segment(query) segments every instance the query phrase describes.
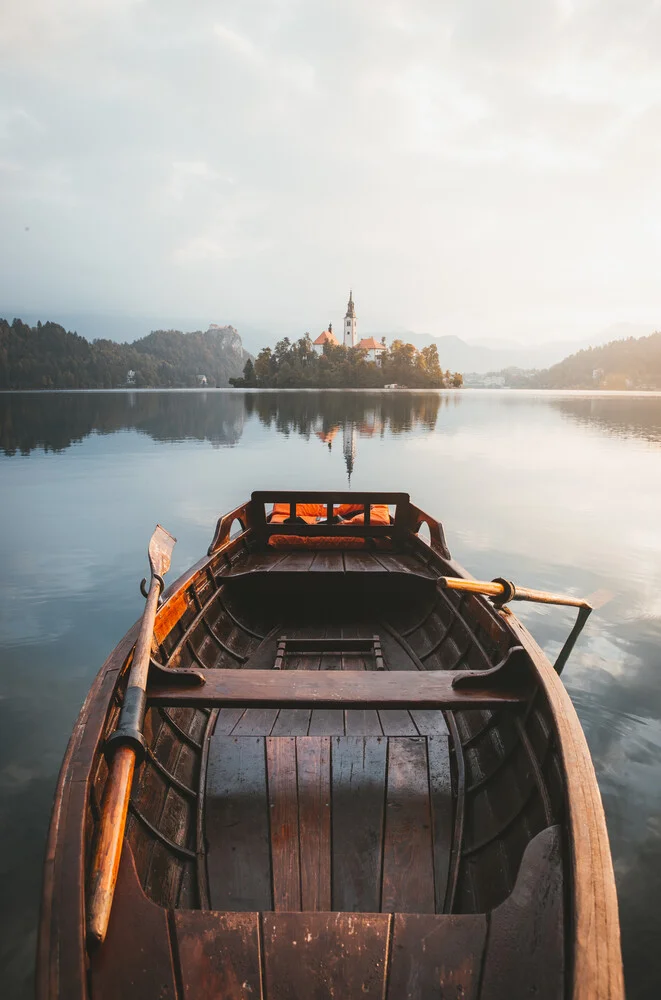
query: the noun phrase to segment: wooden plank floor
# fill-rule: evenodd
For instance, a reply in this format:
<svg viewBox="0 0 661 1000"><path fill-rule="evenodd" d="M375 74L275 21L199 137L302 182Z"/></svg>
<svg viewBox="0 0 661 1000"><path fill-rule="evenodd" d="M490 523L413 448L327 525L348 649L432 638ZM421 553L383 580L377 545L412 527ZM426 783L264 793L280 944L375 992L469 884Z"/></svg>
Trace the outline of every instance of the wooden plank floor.
<svg viewBox="0 0 661 1000"><path fill-rule="evenodd" d="M206 791L205 830L210 900L212 909L296 911L408 912L433 913L444 898L451 844L452 800L447 739L434 737L335 736L261 737L223 734L216 731L210 741Z"/></svg>
<svg viewBox="0 0 661 1000"><path fill-rule="evenodd" d="M297 573L376 573L382 575L389 573L417 577L429 580L435 580L437 575L415 556L406 553L372 552L365 549L344 551L320 550L313 552L302 550L285 551L273 549L243 555L236 562L221 573L224 579L240 578L253 573L286 574Z"/></svg>

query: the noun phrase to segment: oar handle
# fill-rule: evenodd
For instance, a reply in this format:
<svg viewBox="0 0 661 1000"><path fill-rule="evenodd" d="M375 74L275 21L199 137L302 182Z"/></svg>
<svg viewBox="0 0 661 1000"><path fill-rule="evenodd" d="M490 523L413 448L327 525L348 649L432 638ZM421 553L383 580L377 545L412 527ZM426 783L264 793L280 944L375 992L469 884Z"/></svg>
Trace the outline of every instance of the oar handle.
<svg viewBox="0 0 661 1000"><path fill-rule="evenodd" d="M163 584L162 574L168 571L174 539L158 525L150 544L151 581L130 669L127 686L117 728L106 742L106 750L113 753L104 792L100 822L91 873L87 917L87 940L93 944L101 944L106 936L120 861L133 775L137 758L141 759L145 744L142 731L146 706L146 692L155 620Z"/></svg>
<svg viewBox="0 0 661 1000"><path fill-rule="evenodd" d="M90 890L87 914L87 934L90 945L103 943L107 931L119 866L136 757L134 750L128 745L117 749L112 759L106 783L102 807L102 815L90 880Z"/></svg>
<svg viewBox="0 0 661 1000"><path fill-rule="evenodd" d="M557 594L516 586L509 581L500 579L492 581L479 581L453 577L439 577L438 585L444 589L481 594L498 599L503 603L507 603L513 600L524 600L539 603L567 606L571 607L591 609L591 605L586 600L566 595Z"/></svg>

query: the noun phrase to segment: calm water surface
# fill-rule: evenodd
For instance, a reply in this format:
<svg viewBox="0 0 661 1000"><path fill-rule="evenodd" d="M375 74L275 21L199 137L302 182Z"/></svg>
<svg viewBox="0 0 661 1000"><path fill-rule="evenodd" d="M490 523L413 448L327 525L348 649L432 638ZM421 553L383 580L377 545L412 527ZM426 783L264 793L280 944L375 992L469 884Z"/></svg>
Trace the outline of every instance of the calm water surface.
<svg viewBox="0 0 661 1000"><path fill-rule="evenodd" d="M444 520L451 552L478 577L504 576L528 586L585 595L605 587L613 597L590 621L563 675L590 743L605 804L619 894L629 1000L661 996L660 918L661 866L661 397L562 395L475 391L456 393L229 392L0 394L0 981L4 998L31 997L42 858L51 802L61 758L80 705L103 659L143 609L137 583L146 572L146 546L157 519L177 536L171 580L206 551L217 516L244 500L252 490L278 487L407 490L419 506ZM550 656L559 650L573 617L561 609L522 608L521 615Z"/></svg>

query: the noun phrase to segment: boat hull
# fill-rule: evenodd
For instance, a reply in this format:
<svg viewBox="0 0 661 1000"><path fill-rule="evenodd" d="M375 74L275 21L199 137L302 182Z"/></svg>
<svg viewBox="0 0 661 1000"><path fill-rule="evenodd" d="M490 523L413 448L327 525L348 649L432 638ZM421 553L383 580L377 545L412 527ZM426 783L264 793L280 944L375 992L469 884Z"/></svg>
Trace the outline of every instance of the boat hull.
<svg viewBox="0 0 661 1000"><path fill-rule="evenodd" d="M475 594L451 595L438 586L438 577L468 575L449 556L441 525L399 495L367 495L397 505L391 527L366 524L333 549L314 548L315 525L285 524L278 531L302 541L273 547L264 510L271 494L255 494L252 501L221 519L208 554L169 588L157 616L144 735L148 749L134 780L115 900L106 942L89 950L85 941L86 884L108 773L103 747L117 722L138 628L136 624L104 664L82 709L60 774L47 849L38 961L38 997L169 996L429 996L439 982L470 997L623 997L617 903L603 810L587 744L565 687L538 645L514 615ZM327 525L318 537L331 538L347 528ZM416 534L422 522L430 526L430 546ZM324 494L331 507L342 498Z"/></svg>

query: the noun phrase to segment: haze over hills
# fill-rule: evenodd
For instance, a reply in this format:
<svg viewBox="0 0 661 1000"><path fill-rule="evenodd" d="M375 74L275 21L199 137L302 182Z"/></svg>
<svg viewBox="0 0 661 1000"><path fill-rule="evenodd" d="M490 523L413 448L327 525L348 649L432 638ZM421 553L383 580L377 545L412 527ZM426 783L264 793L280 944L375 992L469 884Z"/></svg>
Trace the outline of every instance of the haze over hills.
<svg viewBox="0 0 661 1000"><path fill-rule="evenodd" d="M657 332L645 337L620 339L604 345L580 351L564 359L559 363L530 377L529 384L531 388L556 389L606 389L615 390L638 389L661 390L661 333Z"/></svg>
<svg viewBox="0 0 661 1000"><path fill-rule="evenodd" d="M605 344L617 339L649 335L653 330L639 324L617 323L590 336L578 339L562 338L552 341L522 343L515 340L482 337L468 341L453 335L434 335L402 329L380 330L361 329L359 336L375 336L379 341L383 335L389 344L395 339L401 339L419 348L436 343L441 365L454 371L484 373L515 367L525 369L546 369L579 350ZM209 318L194 315L183 318L163 315L134 315L76 312L44 314L33 310L0 309L0 315L10 320L19 315L25 323L33 326L48 319L91 340L104 339L123 343L138 341L154 330L206 330L209 324ZM289 330L276 323L270 330L233 317L231 325L239 331L244 350L256 356L263 346L273 347L284 335L295 341L305 333L305 329ZM313 325L309 331L313 340L322 328L320 324L318 331Z"/></svg>
<svg viewBox="0 0 661 1000"><path fill-rule="evenodd" d="M442 366L463 372L486 373L514 367L525 369L545 369L581 350L631 336L639 336L651 333L649 329L626 323L615 324L591 337L578 340L561 339L539 343L532 342L525 344L514 341L493 340L467 341L454 336L434 336L427 334L418 334L411 331L373 334L378 339L385 335L388 342L396 337L412 343L418 348L434 343L437 347Z"/></svg>

